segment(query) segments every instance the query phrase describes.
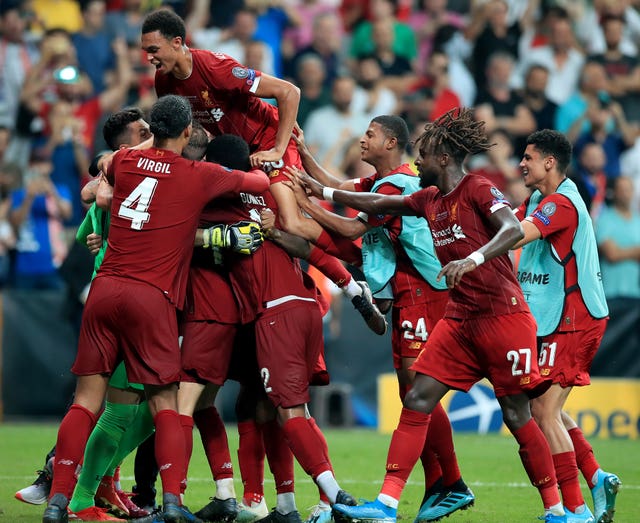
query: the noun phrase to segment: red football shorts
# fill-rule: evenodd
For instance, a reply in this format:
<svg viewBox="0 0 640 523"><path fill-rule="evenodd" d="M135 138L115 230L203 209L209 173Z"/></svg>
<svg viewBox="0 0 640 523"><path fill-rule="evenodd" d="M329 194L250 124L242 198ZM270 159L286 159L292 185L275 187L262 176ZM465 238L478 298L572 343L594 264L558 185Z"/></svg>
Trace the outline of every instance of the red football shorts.
<svg viewBox="0 0 640 523"><path fill-rule="evenodd" d="M392 340L393 362L395 370L402 368L402 358L417 358L420 352L424 346L429 335L433 330L437 322L443 317L448 299L448 292L434 292L428 302L404 307L392 307Z"/></svg>
<svg viewBox="0 0 640 523"><path fill-rule="evenodd" d="M541 375L546 378L550 378L553 383L558 383L563 388L571 386L584 386L590 384L590 377L589 373L591 365L606 329L607 319L593 320L590 327L581 331L553 333L539 339L538 351L539 357L538 362Z"/></svg>
<svg viewBox="0 0 640 523"><path fill-rule="evenodd" d="M454 389L468 391L477 381L487 377L492 384L497 397L526 393L534 397L547 389L550 383L541 377L538 369L536 345L536 324L532 315L527 311L493 317L485 317L461 320L445 318L438 323L429 337L424 350L420 354L411 369L434 378Z"/></svg>
<svg viewBox="0 0 640 523"><path fill-rule="evenodd" d="M261 379L266 392L274 405L286 408L309 403L309 385L320 354L323 348L322 319L317 304L303 301L292 301L278 307L272 311L268 309L256 322L256 352Z"/></svg>
<svg viewBox="0 0 640 523"><path fill-rule="evenodd" d="M222 386L226 380L227 376L237 328L236 324L226 324L209 321L192 321L183 323L182 328L183 338L181 350L182 358L182 381L203 381Z"/></svg>
<svg viewBox="0 0 640 523"><path fill-rule="evenodd" d="M159 289L146 283L124 278L105 276L94 278L84 310L79 338L78 353L71 371L77 375L111 374L120 360L124 359L128 378L131 382L152 385L164 385L179 381L181 367L176 310Z"/></svg>

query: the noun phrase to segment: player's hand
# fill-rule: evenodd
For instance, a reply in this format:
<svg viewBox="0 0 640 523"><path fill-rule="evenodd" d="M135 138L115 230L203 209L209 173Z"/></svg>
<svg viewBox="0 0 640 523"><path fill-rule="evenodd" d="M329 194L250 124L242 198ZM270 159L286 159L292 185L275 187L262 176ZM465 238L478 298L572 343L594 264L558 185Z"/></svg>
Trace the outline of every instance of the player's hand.
<svg viewBox="0 0 640 523"><path fill-rule="evenodd" d="M323 190L325 186L320 183L296 167L294 166L286 166L284 173L290 179L292 183L297 184L304 188L305 194L322 198ZM290 185L292 189L294 188Z"/></svg>
<svg viewBox="0 0 640 523"><path fill-rule="evenodd" d="M213 226L205 230L203 236L204 248L214 247L230 249L238 253L248 255L253 254L262 244L264 239L260 225L255 222L246 221L242 221L231 225L221 224Z"/></svg>
<svg viewBox="0 0 640 523"><path fill-rule="evenodd" d="M276 216L274 212L270 209L267 208L262 210L260 214L261 222L262 229L265 237L269 239L278 239L280 236L280 231L276 227Z"/></svg>
<svg viewBox="0 0 640 523"><path fill-rule="evenodd" d="M251 166L255 168L261 168L265 163L274 162L279 162L282 158L282 153L273 148L265 151L258 151L250 156Z"/></svg>
<svg viewBox="0 0 640 523"><path fill-rule="evenodd" d="M460 281L463 275L474 270L477 266L475 262L468 258L457 260L450 262L444 266L437 276L437 281L440 281L442 277L446 278L447 287L450 289L454 288Z"/></svg>
<svg viewBox="0 0 640 523"><path fill-rule="evenodd" d="M302 129L296 121L294 126L292 134L292 138L296 145L301 156L309 155L310 151L307 146L304 137L304 133Z"/></svg>
<svg viewBox="0 0 640 523"><path fill-rule="evenodd" d="M89 233L86 238L86 244L88 249L91 254L95 256L99 251L102 245L102 236L95 233Z"/></svg>

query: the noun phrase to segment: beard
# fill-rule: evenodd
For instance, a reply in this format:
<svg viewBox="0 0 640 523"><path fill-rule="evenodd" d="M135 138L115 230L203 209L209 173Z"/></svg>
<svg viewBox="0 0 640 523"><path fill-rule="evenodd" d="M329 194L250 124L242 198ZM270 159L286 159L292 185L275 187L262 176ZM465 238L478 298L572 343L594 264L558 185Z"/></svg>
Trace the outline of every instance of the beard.
<svg viewBox="0 0 640 523"><path fill-rule="evenodd" d="M431 173L425 172L420 172L419 176L420 180L419 184L422 189L437 185L437 175Z"/></svg>

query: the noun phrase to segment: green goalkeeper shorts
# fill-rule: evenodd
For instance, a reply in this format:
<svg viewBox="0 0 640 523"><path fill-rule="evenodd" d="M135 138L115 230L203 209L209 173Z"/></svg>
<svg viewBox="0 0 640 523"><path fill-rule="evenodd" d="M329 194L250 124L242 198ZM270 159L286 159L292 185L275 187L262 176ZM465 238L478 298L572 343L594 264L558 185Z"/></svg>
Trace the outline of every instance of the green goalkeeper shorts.
<svg viewBox="0 0 640 523"><path fill-rule="evenodd" d="M120 363L113 372L109 381L110 386L121 390L132 389L139 391L143 391L144 387L142 384L130 383L127 377L126 370L124 362L120 362Z"/></svg>

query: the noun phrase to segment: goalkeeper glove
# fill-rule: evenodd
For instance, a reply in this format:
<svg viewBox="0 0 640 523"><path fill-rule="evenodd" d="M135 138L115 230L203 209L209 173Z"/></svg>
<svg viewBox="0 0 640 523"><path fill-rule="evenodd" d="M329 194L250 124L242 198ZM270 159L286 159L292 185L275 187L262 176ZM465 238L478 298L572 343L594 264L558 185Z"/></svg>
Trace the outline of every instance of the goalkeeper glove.
<svg viewBox="0 0 640 523"><path fill-rule="evenodd" d="M238 253L248 255L253 253L260 247L264 240L261 228L257 223L248 221L242 221L231 225L219 224L206 229L203 236L203 244L204 248L214 247L230 249Z"/></svg>

